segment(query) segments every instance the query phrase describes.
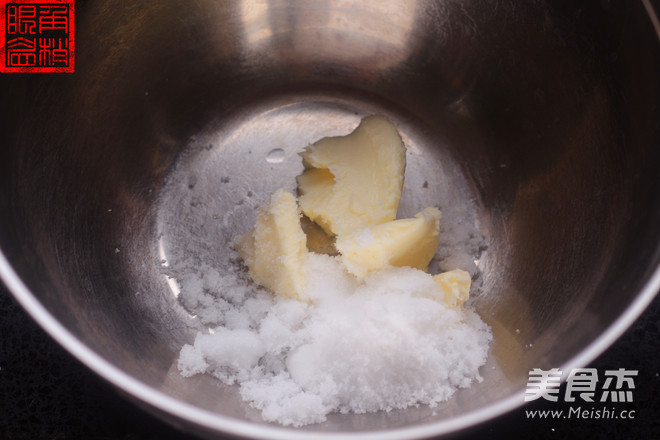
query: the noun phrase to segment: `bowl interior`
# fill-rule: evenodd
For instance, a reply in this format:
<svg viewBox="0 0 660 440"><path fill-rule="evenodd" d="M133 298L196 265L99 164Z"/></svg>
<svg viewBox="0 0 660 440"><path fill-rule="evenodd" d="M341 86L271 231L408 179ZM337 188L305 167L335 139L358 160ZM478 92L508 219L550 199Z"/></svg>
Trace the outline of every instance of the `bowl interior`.
<svg viewBox="0 0 660 440"><path fill-rule="evenodd" d="M481 369L484 379L437 408L420 407L383 414L333 415L323 424L308 426L303 431L340 433L428 425L437 433L448 430L453 416L471 414L523 393L530 368L559 368L583 353L640 296L660 261L660 184L655 171L660 168L660 46L644 2L393 1L382 4L344 1L285 2L281 1L146 1L118 8L103 0L78 5L75 75L3 75L0 80L5 112L0 125L0 247L15 271L49 313L80 341L125 374L167 395L228 420L264 425L259 413L241 400L236 390L204 375L185 379L177 371L178 351L204 326L179 303L179 286L162 270L164 265L192 268L204 262L222 271L229 263L226 250L233 237L253 225L256 206L278 186L293 190L302 166L297 153L319 137L349 133L364 115L384 114L398 126L409 152L400 216L409 215L430 204L443 210L441 245L448 260L457 246L467 246L468 261L458 262L475 270L474 307L493 330L494 340L488 364ZM225 429L246 433L240 423Z"/></svg>

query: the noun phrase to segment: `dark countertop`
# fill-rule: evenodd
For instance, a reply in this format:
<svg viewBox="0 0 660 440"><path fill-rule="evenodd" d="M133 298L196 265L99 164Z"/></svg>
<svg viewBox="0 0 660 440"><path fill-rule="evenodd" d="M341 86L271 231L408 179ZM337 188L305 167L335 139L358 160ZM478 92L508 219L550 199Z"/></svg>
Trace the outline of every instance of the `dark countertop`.
<svg viewBox="0 0 660 440"><path fill-rule="evenodd" d="M190 438L151 416L122 398L107 384L70 355L49 337L18 305L1 283L0 285L0 439L47 439L51 440L78 439L168 440ZM606 370L624 368L628 370L640 370L635 380L634 401L618 406L634 412L635 419L594 419L590 420L562 419L527 419L525 410L569 408L570 404L561 401L556 403L539 400L479 427L459 438L535 438L539 439L592 438L616 439L631 438L660 438L660 295L629 330L609 349L590 365L601 374Z"/></svg>

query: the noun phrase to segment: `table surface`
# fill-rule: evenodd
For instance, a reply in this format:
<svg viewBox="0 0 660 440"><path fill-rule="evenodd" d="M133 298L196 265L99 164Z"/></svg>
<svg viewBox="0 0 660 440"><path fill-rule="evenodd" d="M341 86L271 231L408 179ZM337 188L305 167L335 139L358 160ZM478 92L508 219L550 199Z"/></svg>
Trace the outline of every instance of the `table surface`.
<svg viewBox="0 0 660 440"><path fill-rule="evenodd" d="M0 439L47 439L51 440L80 439L166 440L193 438L174 429L120 397L114 389L81 364L56 343L20 308L4 286L0 283ZM552 403L541 399L476 428L458 438L553 438L605 438L610 439L637 438L660 439L660 295L647 310L617 342L591 364L600 374L609 369L639 370L639 375L635 379L634 401L630 403L618 403L619 407L634 412L634 419L528 419L525 410L561 409L568 410L570 404L561 400Z"/></svg>

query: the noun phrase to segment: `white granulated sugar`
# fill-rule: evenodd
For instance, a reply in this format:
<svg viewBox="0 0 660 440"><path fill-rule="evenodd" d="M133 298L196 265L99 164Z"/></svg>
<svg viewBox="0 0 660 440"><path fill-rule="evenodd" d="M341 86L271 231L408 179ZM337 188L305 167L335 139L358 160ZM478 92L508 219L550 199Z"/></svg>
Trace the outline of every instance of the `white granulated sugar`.
<svg viewBox="0 0 660 440"><path fill-rule="evenodd" d="M361 284L345 272L338 258L310 253L304 268L311 304L271 295L252 285L237 272L224 275L206 273L181 283L185 303L193 306L194 312L217 325L211 333L198 335L193 344L184 346L181 352L178 366L184 377L208 372L227 384L238 383L242 397L261 412L265 420L293 426L322 422L329 413L386 411L421 404L434 405L449 398L456 390L481 380L478 368L485 363L491 336L490 330L473 311L463 308L450 308L426 296L434 284L431 276L419 270L408 268L389 268L371 275ZM213 312L204 312L204 308L214 308Z"/></svg>
<svg viewBox="0 0 660 440"><path fill-rule="evenodd" d="M371 230L366 228L357 232L355 236L356 243L361 247L368 247L372 245L376 240Z"/></svg>
<svg viewBox="0 0 660 440"><path fill-rule="evenodd" d="M250 371L256 367L260 359L266 352L265 345L257 333L246 329L231 330L221 327L215 329L214 334L198 334L193 346L184 346L181 352L179 360L179 368L183 376L189 376L208 371L227 383L232 383L237 380L247 380L250 376Z"/></svg>

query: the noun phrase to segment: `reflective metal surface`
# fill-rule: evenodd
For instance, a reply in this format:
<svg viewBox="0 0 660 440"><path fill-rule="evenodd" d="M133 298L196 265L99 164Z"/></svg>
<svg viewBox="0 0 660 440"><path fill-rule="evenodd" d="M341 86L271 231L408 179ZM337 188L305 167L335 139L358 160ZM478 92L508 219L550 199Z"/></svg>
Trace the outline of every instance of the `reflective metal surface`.
<svg viewBox="0 0 660 440"><path fill-rule="evenodd" d="M71 75L0 75L0 250L0 274L21 303L64 346L133 399L178 426L209 436L224 432L260 438L367 435L371 438L426 437L466 428L522 404L528 369L582 366L607 347L643 309L660 287L660 43L650 1L489 1L473 0L361 2L357 1L149 1L130 3L98 0L77 3L76 73ZM181 253L222 264L222 250L233 234L252 223L253 207L271 190L282 185L292 188L300 166L295 153L323 135L347 133L364 114L383 113L399 127L409 150L404 214L423 204L439 205L448 216L471 223L484 235L486 246L478 261L481 272L475 307L496 335L489 363L482 370L485 381L459 393L444 406L366 415L332 415L327 422L295 431L267 424L232 390L209 377L181 378L175 366L179 348L192 340L200 325L180 306L160 262Z"/></svg>

